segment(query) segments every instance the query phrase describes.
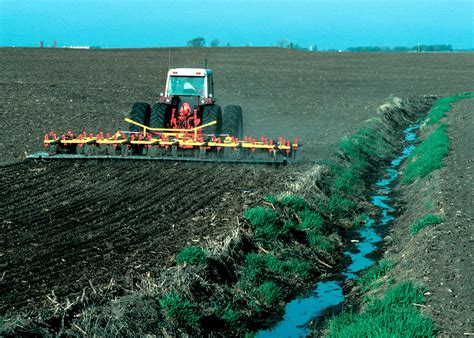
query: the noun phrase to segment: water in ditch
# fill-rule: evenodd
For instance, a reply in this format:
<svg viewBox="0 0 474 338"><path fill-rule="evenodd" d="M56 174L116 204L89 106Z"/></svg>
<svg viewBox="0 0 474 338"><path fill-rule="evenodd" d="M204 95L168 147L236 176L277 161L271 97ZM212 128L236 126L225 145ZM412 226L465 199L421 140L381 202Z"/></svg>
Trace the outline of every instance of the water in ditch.
<svg viewBox="0 0 474 338"><path fill-rule="evenodd" d="M379 212L377 219L368 218L367 226L357 231L355 235L355 250L343 253L352 259L350 264L340 277L330 280L325 280L317 283L309 296L293 300L286 305L284 318L272 328L258 332L258 337L302 337L310 335L309 323L322 315L325 310L342 303L344 299L342 286L346 279L357 279L359 272L369 267L376 262L367 256L376 250L382 239L379 234L380 228L395 219L394 215L395 210L390 204L391 183L398 177L398 168L401 162L411 154L415 148L413 144L416 139L416 131L420 128L418 123L404 130L405 147L402 152L396 159L392 160L390 166L384 171L384 175L376 183L377 188L376 193L371 199L371 203L378 208Z"/></svg>

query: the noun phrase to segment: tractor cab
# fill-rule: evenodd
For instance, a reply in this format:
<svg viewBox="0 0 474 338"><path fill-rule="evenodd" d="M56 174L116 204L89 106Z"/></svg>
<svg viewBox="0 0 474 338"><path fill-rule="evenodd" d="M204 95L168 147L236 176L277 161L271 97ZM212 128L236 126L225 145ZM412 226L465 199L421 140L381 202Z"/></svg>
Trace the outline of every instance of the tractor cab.
<svg viewBox="0 0 474 338"><path fill-rule="evenodd" d="M160 96L160 101L163 102L170 103L173 97L198 97L200 100L199 104L212 104L214 101L213 78L212 69L188 68L177 68L168 70L168 72L165 93Z"/></svg>

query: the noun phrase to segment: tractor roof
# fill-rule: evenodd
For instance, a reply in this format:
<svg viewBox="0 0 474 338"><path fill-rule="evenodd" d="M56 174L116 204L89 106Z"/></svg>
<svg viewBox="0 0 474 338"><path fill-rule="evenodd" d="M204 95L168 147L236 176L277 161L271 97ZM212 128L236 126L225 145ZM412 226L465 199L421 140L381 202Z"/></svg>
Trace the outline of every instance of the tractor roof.
<svg viewBox="0 0 474 338"><path fill-rule="evenodd" d="M170 69L168 72L168 76L201 76L203 77L207 75L212 75L212 70L210 69L196 68L176 68L174 69Z"/></svg>

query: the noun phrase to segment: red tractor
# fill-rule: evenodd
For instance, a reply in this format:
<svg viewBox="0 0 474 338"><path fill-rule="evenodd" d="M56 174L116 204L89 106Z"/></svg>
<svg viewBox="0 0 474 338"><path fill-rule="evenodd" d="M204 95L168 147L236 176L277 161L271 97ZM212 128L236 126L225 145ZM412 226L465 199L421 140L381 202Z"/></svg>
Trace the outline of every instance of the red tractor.
<svg viewBox="0 0 474 338"><path fill-rule="evenodd" d="M215 103L213 83L213 73L211 69L188 68L176 68L168 71L165 93L161 93L158 102L152 106L143 102L138 102L133 105L130 118L135 121L151 128L190 129L216 121L216 124L203 128L202 133L208 135L218 135L225 134L242 140L243 134L243 127L242 108L237 105L229 105L224 108L224 115L220 106ZM142 131L139 126L131 124L130 131L137 132Z"/></svg>

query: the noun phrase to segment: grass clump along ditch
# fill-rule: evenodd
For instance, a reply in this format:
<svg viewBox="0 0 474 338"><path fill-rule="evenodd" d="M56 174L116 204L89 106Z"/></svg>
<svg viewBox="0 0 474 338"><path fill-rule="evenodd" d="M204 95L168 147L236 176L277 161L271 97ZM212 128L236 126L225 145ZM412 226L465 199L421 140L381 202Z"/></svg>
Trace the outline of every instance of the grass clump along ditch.
<svg viewBox="0 0 474 338"><path fill-rule="evenodd" d="M380 278L384 276L393 268L394 264L392 260L388 259L384 259L379 262L368 269L365 272L357 281L357 285L362 288L363 291L367 291L373 288L380 286L382 282L379 281Z"/></svg>
<svg viewBox="0 0 474 338"><path fill-rule="evenodd" d="M439 224L443 222L443 221L442 217L433 214L429 214L416 221L411 227L411 231L412 235L416 235L420 230L429 226Z"/></svg>
<svg viewBox="0 0 474 338"><path fill-rule="evenodd" d="M452 109L452 105L457 102L461 100L470 98L474 98L474 92L468 92L452 96L448 96L441 98L435 102L429 113L427 117L426 124L429 125L434 125L438 122L443 118L444 118L446 113Z"/></svg>
<svg viewBox="0 0 474 338"><path fill-rule="evenodd" d="M184 248L176 255L175 260L177 264L181 264L186 263L192 265L203 265L207 262L208 254L207 250L201 247L195 246L188 246Z"/></svg>
<svg viewBox="0 0 474 338"><path fill-rule="evenodd" d="M468 92L456 95L444 97L437 100L432 107L429 112L422 128L426 132L426 136L424 140L408 158L407 163L401 182L403 184L409 184L420 178L428 177L434 170L440 169L443 165L443 159L448 154L449 148L449 138L447 132L447 123L442 122L447 112L452 109L453 104L463 99L474 98L474 92Z"/></svg>
<svg viewBox="0 0 474 338"><path fill-rule="evenodd" d="M326 320L322 326L322 331L326 337L434 337L435 329L435 324L430 318L419 311L420 307L424 306L425 302L424 294L427 290L422 286L409 280L396 283L390 272L394 266L394 261L390 259L384 259L365 271L357 282L357 294L370 294L362 298L361 302L354 307L350 305L342 312Z"/></svg>
<svg viewBox="0 0 474 338"><path fill-rule="evenodd" d="M404 172L404 175L402 179L402 183L406 184L414 182L418 178L423 178L427 176L433 171L442 167L444 157L448 154L449 148L449 140L446 128L448 126L444 123L439 126L417 147L408 160L408 164Z"/></svg>
<svg viewBox="0 0 474 338"><path fill-rule="evenodd" d="M380 298L374 296L367 299L363 310L359 312L346 311L328 320L325 324L325 335L329 337L429 337L434 336L435 326L431 319L420 312L418 306L425 304L424 288L409 281L405 281L389 287Z"/></svg>

